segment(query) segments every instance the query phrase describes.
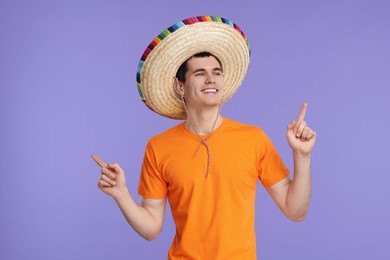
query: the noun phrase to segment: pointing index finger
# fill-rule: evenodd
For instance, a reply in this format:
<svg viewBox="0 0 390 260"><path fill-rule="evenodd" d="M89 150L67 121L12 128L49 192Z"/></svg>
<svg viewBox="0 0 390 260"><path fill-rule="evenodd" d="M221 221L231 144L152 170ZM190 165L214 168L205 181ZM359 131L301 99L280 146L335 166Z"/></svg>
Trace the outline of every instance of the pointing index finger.
<svg viewBox="0 0 390 260"><path fill-rule="evenodd" d="M91 156L94 161L95 159L95 161L99 166L107 168L107 164L96 155L94 154L91 155Z"/></svg>
<svg viewBox="0 0 390 260"><path fill-rule="evenodd" d="M304 103L301 108L300 115L299 113L298 120L296 121L300 122L304 121L304 118L306 113L307 107L307 103Z"/></svg>

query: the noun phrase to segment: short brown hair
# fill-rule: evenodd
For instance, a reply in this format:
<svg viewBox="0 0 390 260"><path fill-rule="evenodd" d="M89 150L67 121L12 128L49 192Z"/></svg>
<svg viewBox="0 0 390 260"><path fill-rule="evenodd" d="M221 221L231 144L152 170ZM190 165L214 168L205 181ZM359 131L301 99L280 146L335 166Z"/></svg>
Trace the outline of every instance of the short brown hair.
<svg viewBox="0 0 390 260"><path fill-rule="evenodd" d="M218 62L222 70L222 64L221 62L216 56L209 52L203 51L205 52L200 52L195 54L186 60L179 68L176 74L176 77L180 82L185 83L185 74L187 73L188 69L187 64L188 60L194 57L200 58L201 57L207 57L211 56L215 58Z"/></svg>

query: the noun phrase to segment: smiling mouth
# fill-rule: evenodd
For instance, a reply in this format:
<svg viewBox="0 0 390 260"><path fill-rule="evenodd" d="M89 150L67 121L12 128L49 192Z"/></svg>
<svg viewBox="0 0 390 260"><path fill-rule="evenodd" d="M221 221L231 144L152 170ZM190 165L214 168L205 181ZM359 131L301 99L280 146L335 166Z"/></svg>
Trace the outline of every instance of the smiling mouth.
<svg viewBox="0 0 390 260"><path fill-rule="evenodd" d="M218 89L212 88L205 88L207 89L203 89L202 92L205 93L217 93L218 91Z"/></svg>

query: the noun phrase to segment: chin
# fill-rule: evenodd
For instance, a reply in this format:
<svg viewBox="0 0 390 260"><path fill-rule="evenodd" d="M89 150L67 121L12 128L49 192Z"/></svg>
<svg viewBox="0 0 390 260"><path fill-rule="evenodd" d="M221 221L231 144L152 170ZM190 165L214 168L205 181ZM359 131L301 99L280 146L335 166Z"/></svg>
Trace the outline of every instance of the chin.
<svg viewBox="0 0 390 260"><path fill-rule="evenodd" d="M217 102L208 102L203 105L206 107L212 108L215 107L220 107L218 106L222 103L219 101Z"/></svg>

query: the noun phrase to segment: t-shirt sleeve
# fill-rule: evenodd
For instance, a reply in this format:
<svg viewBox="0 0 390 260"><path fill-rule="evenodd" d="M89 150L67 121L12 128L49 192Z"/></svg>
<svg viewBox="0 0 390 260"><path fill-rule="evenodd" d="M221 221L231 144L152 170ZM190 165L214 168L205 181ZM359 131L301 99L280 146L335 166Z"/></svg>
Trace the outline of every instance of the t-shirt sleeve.
<svg viewBox="0 0 390 260"><path fill-rule="evenodd" d="M145 198L151 198L155 199L164 198L167 196L167 183L163 177L162 173L159 170L157 166L157 161L155 152L150 142L148 142L145 151L141 172L138 188L138 194Z"/></svg>
<svg viewBox="0 0 390 260"><path fill-rule="evenodd" d="M289 171L283 162L276 149L271 141L265 133L261 131L261 139L262 137L261 146L261 151L260 155L258 176L260 180L265 187L269 187L283 179L289 175Z"/></svg>

